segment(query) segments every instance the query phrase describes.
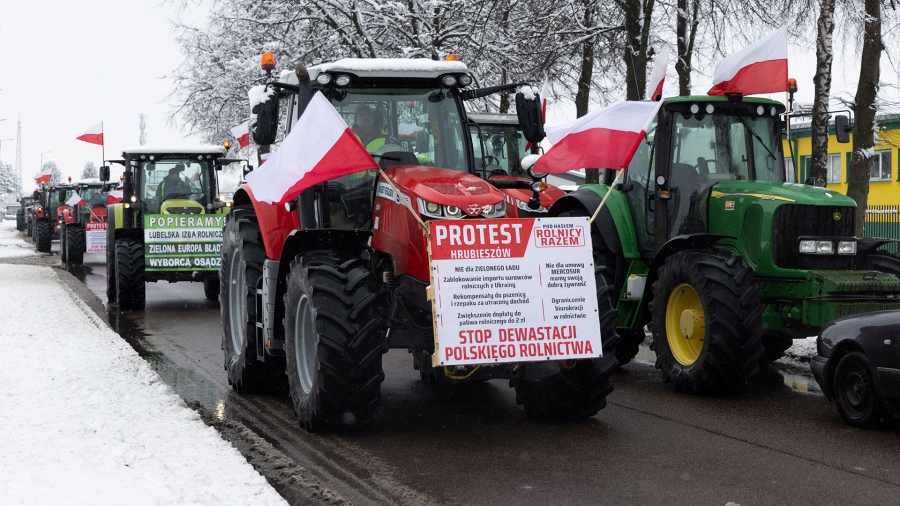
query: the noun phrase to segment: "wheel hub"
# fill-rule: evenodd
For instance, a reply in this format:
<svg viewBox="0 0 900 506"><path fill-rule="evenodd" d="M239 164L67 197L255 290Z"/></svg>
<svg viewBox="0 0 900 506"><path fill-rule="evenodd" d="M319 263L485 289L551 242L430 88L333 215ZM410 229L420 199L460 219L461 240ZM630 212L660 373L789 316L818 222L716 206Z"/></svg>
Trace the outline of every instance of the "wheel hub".
<svg viewBox="0 0 900 506"><path fill-rule="evenodd" d="M702 310L692 309L686 309L681 313L680 322L680 328L686 339L691 339L695 337L702 338L705 333L705 320Z"/></svg>
<svg viewBox="0 0 900 506"><path fill-rule="evenodd" d="M666 337L673 356L682 366L690 366L699 358L703 348L705 337L705 314L702 303L698 293L690 284L682 283L674 288L670 294L666 307Z"/></svg>

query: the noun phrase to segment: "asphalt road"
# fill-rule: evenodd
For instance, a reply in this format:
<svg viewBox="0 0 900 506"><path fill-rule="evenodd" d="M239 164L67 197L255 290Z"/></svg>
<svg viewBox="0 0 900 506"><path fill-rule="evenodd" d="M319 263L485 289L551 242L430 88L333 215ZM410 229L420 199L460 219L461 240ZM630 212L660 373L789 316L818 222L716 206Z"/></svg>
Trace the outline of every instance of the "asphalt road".
<svg viewBox="0 0 900 506"><path fill-rule="evenodd" d="M218 305L205 299L201 283L148 283L146 311L121 315L108 310L111 325L135 345L184 399L197 402L217 419L236 423L265 440L241 450L294 503L328 502L299 488L333 491L330 501L360 504L470 504L474 505L615 504L895 504L900 494L900 423L881 431L864 431L843 426L832 404L822 397L809 375L787 376L776 369L765 369L745 391L736 396L698 397L679 394L665 389L648 351L616 373L609 406L591 419L570 423L548 423L527 419L506 382L494 381L445 391L420 382L409 353L395 349L385 356L382 415L365 433L350 435L307 434L297 426L286 396L237 395L230 391L224 370ZM72 271L98 299L93 304L101 311L105 302L105 266L101 255L87 255L85 268ZM287 479L265 463L276 458L295 467L302 479Z"/></svg>

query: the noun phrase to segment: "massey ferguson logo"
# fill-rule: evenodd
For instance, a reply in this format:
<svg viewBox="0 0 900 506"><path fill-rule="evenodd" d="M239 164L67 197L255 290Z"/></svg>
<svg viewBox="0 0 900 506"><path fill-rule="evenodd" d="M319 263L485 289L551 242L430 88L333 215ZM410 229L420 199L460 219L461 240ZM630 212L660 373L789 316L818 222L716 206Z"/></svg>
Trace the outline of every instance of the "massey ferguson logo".
<svg viewBox="0 0 900 506"><path fill-rule="evenodd" d="M482 210L482 206L481 206L477 204L471 204L467 206L466 211L469 216L475 216L479 214L481 214Z"/></svg>

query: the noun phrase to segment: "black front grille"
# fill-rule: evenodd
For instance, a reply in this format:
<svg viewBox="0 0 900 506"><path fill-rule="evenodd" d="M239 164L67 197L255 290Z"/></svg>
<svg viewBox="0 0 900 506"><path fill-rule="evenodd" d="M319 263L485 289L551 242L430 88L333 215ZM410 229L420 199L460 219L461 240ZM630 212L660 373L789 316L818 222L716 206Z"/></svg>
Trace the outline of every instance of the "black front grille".
<svg viewBox="0 0 900 506"><path fill-rule="evenodd" d="M784 205L776 210L773 233L773 259L776 266L783 268L812 270L849 270L854 256L799 254L799 238L804 237L820 239L828 239L849 238L854 236L854 211L853 207L833 206ZM839 215L841 219L834 219Z"/></svg>

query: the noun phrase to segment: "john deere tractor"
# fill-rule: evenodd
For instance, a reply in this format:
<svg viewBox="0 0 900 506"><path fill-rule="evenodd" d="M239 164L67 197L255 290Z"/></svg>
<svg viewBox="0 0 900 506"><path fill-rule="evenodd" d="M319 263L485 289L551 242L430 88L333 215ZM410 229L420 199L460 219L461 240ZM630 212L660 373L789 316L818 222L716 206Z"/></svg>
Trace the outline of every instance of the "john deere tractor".
<svg viewBox="0 0 900 506"><path fill-rule="evenodd" d="M780 358L794 339L813 335L827 322L841 316L869 311L900 308L900 259L878 250L888 240L862 240L855 237L854 200L827 188L792 183L793 175L786 174L781 142L784 105L768 99L700 96L666 99L654 125L617 186L612 186L616 172L605 170L603 184L587 185L557 201L550 215L592 215L605 195L612 192L593 224L595 261L615 290L618 312L617 329L621 339L616 352L620 364L633 359L649 325L658 368L673 389L691 393L711 393L736 390L764 363Z"/></svg>

